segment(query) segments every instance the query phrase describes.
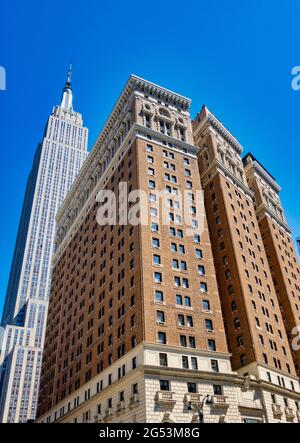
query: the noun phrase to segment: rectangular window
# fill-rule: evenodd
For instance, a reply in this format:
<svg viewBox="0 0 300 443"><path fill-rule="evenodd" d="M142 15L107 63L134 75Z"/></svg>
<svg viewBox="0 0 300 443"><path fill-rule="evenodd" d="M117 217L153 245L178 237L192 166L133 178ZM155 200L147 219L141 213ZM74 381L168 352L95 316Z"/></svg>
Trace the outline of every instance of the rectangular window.
<svg viewBox="0 0 300 443"><path fill-rule="evenodd" d="M209 339L208 342L208 349L211 351L216 351L216 345L215 340L211 339Z"/></svg>
<svg viewBox="0 0 300 443"><path fill-rule="evenodd" d="M158 343L162 344L166 344L166 333L162 332L159 331L158 334Z"/></svg>
<svg viewBox="0 0 300 443"><path fill-rule="evenodd" d="M163 353L159 353L159 358L160 366L168 366L167 354Z"/></svg>
<svg viewBox="0 0 300 443"><path fill-rule="evenodd" d="M176 296L176 304L178 305L182 305L182 296L178 294Z"/></svg>
<svg viewBox="0 0 300 443"><path fill-rule="evenodd" d="M156 322L160 324L164 324L165 322L165 313L162 311L157 311L156 314Z"/></svg>
<svg viewBox="0 0 300 443"><path fill-rule="evenodd" d="M189 364L188 357L186 356L182 356L182 366L184 369L188 369L189 368Z"/></svg>
<svg viewBox="0 0 300 443"><path fill-rule="evenodd" d="M155 272L154 275L154 279L155 283L162 283L162 274L159 272Z"/></svg>
<svg viewBox="0 0 300 443"><path fill-rule="evenodd" d="M188 393L197 393L197 389L196 384L197 383L189 382L187 384Z"/></svg>
<svg viewBox="0 0 300 443"><path fill-rule="evenodd" d="M163 297L163 292L161 291L155 291L155 300L158 302L163 302L164 298Z"/></svg>
<svg viewBox="0 0 300 443"><path fill-rule="evenodd" d="M169 380L160 380L160 390L163 391L170 391L170 385Z"/></svg>
<svg viewBox="0 0 300 443"><path fill-rule="evenodd" d="M218 361L216 360L211 360L211 368L213 372L219 372L219 368Z"/></svg>

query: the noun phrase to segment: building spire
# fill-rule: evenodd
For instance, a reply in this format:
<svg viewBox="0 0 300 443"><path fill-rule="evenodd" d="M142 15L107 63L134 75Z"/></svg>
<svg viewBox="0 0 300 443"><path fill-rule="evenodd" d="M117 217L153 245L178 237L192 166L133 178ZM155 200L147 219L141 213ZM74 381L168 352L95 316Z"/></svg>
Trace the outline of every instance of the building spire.
<svg viewBox="0 0 300 443"><path fill-rule="evenodd" d="M73 97L72 92L71 80L72 74L72 64L70 64L70 67L69 67L67 79L64 87L63 92L61 104L61 107L68 110L72 111L73 110L72 101Z"/></svg>

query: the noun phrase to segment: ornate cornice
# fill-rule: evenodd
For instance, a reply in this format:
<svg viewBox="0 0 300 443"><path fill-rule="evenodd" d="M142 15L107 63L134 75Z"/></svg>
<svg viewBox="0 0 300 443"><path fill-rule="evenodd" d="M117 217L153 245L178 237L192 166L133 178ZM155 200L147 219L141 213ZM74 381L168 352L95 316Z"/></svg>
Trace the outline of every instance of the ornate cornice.
<svg viewBox="0 0 300 443"><path fill-rule="evenodd" d="M111 132L123 112L124 114L124 119L128 112L127 106L130 102L130 98L135 94L144 93L154 96L158 99L166 101L173 106L180 107L185 111L189 111L191 100L183 96L168 90L134 75L131 75L128 80L119 98L102 129L91 152L90 152L72 186L71 190L67 195L62 206L57 213L57 220L61 219L63 214L70 205L74 197L74 193L80 193L82 188L82 183L86 181L86 177L95 164L104 159L107 152L106 145L111 142L110 138ZM179 140L175 139L177 143Z"/></svg>
<svg viewBox="0 0 300 443"><path fill-rule="evenodd" d="M275 192L279 194L281 192L281 188L273 178L268 173L258 162L254 160L252 163L254 169L257 174L272 188Z"/></svg>
<svg viewBox="0 0 300 443"><path fill-rule="evenodd" d="M292 232L288 225L282 220L278 217L276 213L271 210L265 203L262 203L258 208L257 206L256 212L258 216L259 217L261 213L263 217L265 215L270 217L271 219L276 221L278 225L282 227L290 236Z"/></svg>
<svg viewBox="0 0 300 443"><path fill-rule="evenodd" d="M205 182L209 174L211 174L211 180L213 177L213 171L217 172L218 170L224 175L228 176L237 186L241 188L246 195L252 200L254 196L254 192L252 191L237 177L220 161L218 159L214 159L210 166L205 172L202 176L202 181Z"/></svg>
<svg viewBox="0 0 300 443"><path fill-rule="evenodd" d="M242 153L243 149L241 145L237 140L213 114L206 108L207 113L206 115L195 129L195 136L199 131L203 132L203 128L205 125L210 126L214 129L215 129L218 134L222 136L227 143L234 148L236 152L240 155Z"/></svg>

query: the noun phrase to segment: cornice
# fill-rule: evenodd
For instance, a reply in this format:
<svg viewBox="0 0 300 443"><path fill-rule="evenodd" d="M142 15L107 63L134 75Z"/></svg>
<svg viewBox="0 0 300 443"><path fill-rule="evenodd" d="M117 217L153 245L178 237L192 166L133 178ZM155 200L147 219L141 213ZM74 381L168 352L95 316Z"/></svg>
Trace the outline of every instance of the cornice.
<svg viewBox="0 0 300 443"><path fill-rule="evenodd" d="M205 180L208 175L209 174L213 174L214 169L216 173L218 170L222 170L220 171L227 176L229 176L234 183L241 188L244 192L249 198L253 199L254 195L254 192L252 191L237 177L220 161L218 159L214 159L210 166L201 177L203 181ZM213 176L211 176L212 180Z"/></svg>
<svg viewBox="0 0 300 443"><path fill-rule="evenodd" d="M256 212L258 216L259 216L261 212L272 219L274 219L290 236L292 232L288 225L282 220L278 217L276 213L275 213L264 203L263 203L257 207Z"/></svg>
<svg viewBox="0 0 300 443"><path fill-rule="evenodd" d="M121 113L126 111L126 105L130 103L130 99L134 93L141 92L155 95L159 98L174 104L174 106L179 106L184 110L189 111L191 100L183 96L168 90L155 84L136 76L131 75L128 80L122 92L108 118L96 141L92 150L83 164L79 173L75 179L70 192L67 195L62 206L57 213L57 220L60 220L64 211L71 203L74 192L76 192L80 189L80 185L95 161L97 161L98 157L104 157L107 151L104 148L109 139L110 132L113 128ZM178 145L179 140L175 139L174 139Z"/></svg>
<svg viewBox="0 0 300 443"><path fill-rule="evenodd" d="M253 161L252 164L255 171L275 192L279 194L281 192L281 188L276 182L267 172L257 161Z"/></svg>
<svg viewBox="0 0 300 443"><path fill-rule="evenodd" d="M196 127L195 134L199 131L200 132L201 130L205 125L210 126L216 130L218 134L222 136L226 141L227 143L233 147L238 154L242 154L243 148L239 142L237 140L213 114L209 111L208 110L208 114L199 125L200 126Z"/></svg>

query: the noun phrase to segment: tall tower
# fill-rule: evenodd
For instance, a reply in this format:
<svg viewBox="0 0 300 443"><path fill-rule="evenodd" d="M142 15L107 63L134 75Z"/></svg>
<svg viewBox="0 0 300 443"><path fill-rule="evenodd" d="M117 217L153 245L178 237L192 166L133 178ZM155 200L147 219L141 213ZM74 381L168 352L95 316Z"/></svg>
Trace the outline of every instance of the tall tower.
<svg viewBox="0 0 300 443"><path fill-rule="evenodd" d="M100 134L92 151L57 215L57 247L54 258L53 278L43 360L37 421L42 422L167 422L191 423L199 420L198 411L208 422L293 421L298 413L299 389L282 322L280 326L288 356L281 363L289 362L291 373L277 371L286 384L286 391L274 382L258 380L255 370L248 366L239 375L231 369L215 269L198 166L199 149L194 142L190 117L190 99L135 76L131 76ZM253 355L253 348L249 333L245 338ZM290 399L285 403L283 397L287 392ZM278 303L274 309L280 315ZM219 289L224 298L223 285ZM245 184L244 189L253 196ZM225 317L229 324L233 318ZM241 173L243 165L240 158Z"/></svg>
<svg viewBox="0 0 300 443"><path fill-rule="evenodd" d="M229 349L232 354L233 369L244 375L249 373L263 382L267 381L280 387L300 390L284 324L257 219L253 201L254 195L247 182L241 156L242 148L236 139L207 108L203 107L193 123L195 143L200 147L199 160L199 169L204 190L206 207L216 269Z"/></svg>
<svg viewBox="0 0 300 443"><path fill-rule="evenodd" d="M34 419L36 414L38 390L45 331L52 270L51 260L54 249L55 225L55 216L83 163L87 156L88 129L83 126L81 114L73 111L72 99L71 68L63 90L61 105L54 108L47 122L43 139L37 148L31 172L28 178L19 227L9 279L2 320L4 331L0 359L0 417L2 422L25 422L29 419Z"/></svg>
<svg viewBox="0 0 300 443"><path fill-rule="evenodd" d="M131 76L103 129L86 163L57 216L58 232L41 383L38 415L42 421L148 421L170 421L191 422L194 412L188 408L190 401L197 404L208 394L214 398L209 421L218 421L222 412L229 409L230 416L237 414L236 404L229 405L226 399L234 396L232 384L236 376L231 370L204 206L199 205L200 181L197 160L197 149L194 145L189 110L191 100L135 76ZM149 218L145 223L131 223L127 217L123 222L118 216L114 224L99 226L97 196L100 190L113 191L117 202L132 200L128 207L128 216L134 202L132 192L139 190L147 203L141 212ZM185 190L187 209L191 219L188 224L183 211L183 194ZM126 183L126 194L120 195L119 182ZM200 232L195 229L198 217L202 220ZM159 197L163 191L166 195L166 206ZM162 212L164 207L168 222L163 223Z"/></svg>
<svg viewBox="0 0 300 443"><path fill-rule="evenodd" d="M300 270L296 254L291 235L291 230L287 224L280 199L279 194L281 189L269 172L261 165L253 155L249 153L243 159L246 177L250 188L254 193L256 213L262 238L270 267L274 285L281 310L295 365L298 375L300 372L300 350L298 345L293 347L300 330Z"/></svg>

